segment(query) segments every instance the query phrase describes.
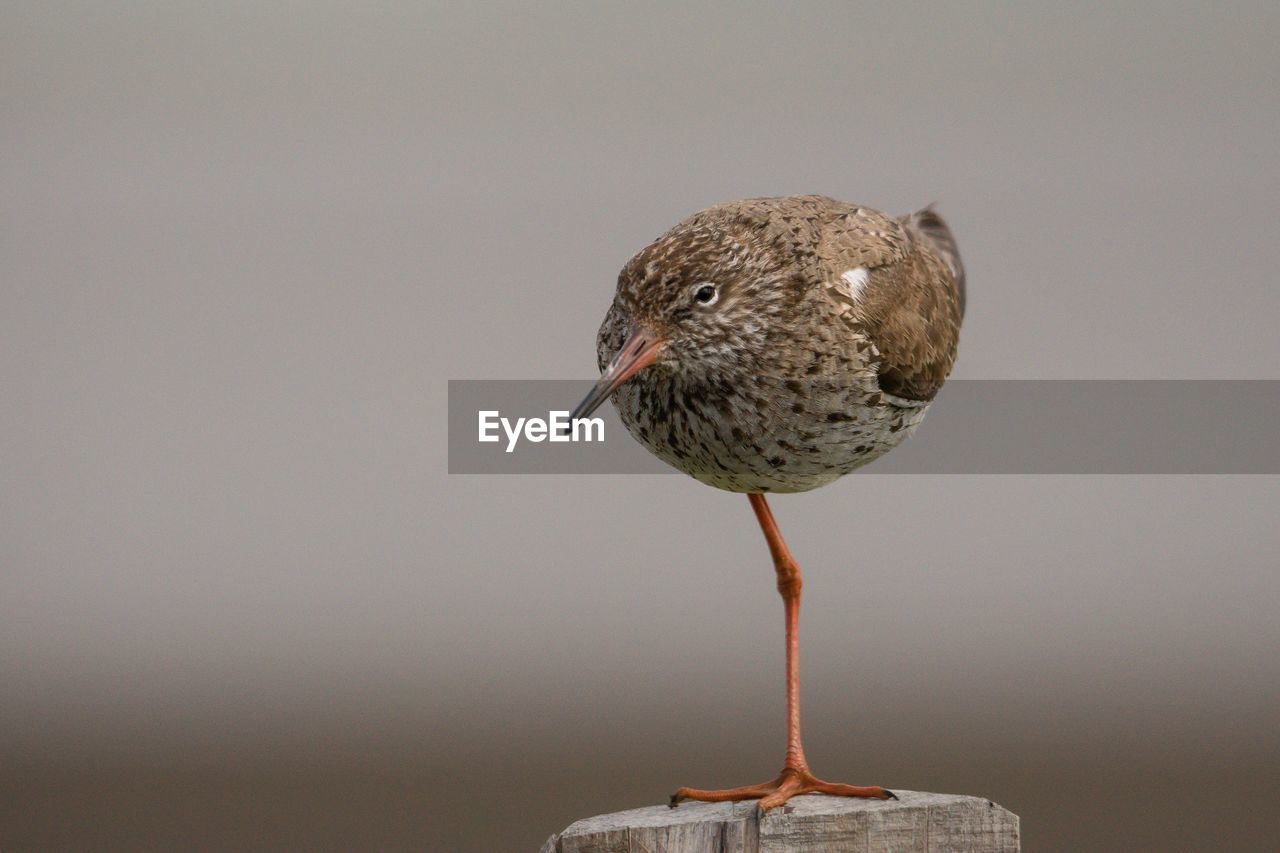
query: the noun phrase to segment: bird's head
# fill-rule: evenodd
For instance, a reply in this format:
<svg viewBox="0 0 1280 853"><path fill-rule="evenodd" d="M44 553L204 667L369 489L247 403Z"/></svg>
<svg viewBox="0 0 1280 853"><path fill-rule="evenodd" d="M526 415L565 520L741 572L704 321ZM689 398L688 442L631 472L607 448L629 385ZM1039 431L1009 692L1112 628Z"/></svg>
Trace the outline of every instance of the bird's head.
<svg viewBox="0 0 1280 853"><path fill-rule="evenodd" d="M601 379L570 417L586 417L627 381L644 369L708 377L757 372L767 359L770 335L794 305L803 288L785 286L796 273L756 224L739 221L706 221L696 216L680 224L635 255L620 272L615 298L598 333Z"/></svg>

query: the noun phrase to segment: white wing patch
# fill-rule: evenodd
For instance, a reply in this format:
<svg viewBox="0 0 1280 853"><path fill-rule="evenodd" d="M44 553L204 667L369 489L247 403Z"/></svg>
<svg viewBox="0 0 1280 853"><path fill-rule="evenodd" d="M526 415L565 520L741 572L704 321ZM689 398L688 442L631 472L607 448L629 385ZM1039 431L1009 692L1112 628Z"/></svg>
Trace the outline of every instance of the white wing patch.
<svg viewBox="0 0 1280 853"><path fill-rule="evenodd" d="M844 272L841 276L842 280L848 284L850 295L854 301L858 301L869 280L869 273L866 267L858 267Z"/></svg>

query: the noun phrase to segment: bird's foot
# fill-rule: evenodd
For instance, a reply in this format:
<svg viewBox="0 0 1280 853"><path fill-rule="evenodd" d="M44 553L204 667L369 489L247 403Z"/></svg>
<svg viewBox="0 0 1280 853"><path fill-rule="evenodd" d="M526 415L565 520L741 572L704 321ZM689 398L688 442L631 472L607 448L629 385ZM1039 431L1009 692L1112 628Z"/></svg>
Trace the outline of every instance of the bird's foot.
<svg viewBox="0 0 1280 853"><path fill-rule="evenodd" d="M671 796L669 806L674 808L685 799L712 802L736 801L758 799L758 810L763 813L782 805L794 796L805 794L823 794L838 796L890 799L897 799L893 792L878 786L861 787L823 781L814 777L807 767L796 768L786 767L776 779L762 784L719 790L705 790L681 787Z"/></svg>

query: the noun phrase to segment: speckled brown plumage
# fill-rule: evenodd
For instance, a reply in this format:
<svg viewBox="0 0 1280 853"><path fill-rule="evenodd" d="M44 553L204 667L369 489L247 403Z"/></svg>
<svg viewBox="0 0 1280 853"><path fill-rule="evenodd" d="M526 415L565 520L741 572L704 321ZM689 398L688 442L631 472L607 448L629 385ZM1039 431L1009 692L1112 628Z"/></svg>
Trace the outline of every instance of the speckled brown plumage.
<svg viewBox="0 0 1280 853"><path fill-rule="evenodd" d="M616 390L613 400L632 435L663 460L710 485L738 492L795 492L820 486L884 454L912 432L950 371L956 352L963 300L963 274L948 229L931 209L902 219L820 196L747 200L714 206L687 218L634 256L620 273L616 297L597 337L602 370L638 328L665 342L653 365ZM718 288L717 302L703 309L690 294L708 281ZM867 281L856 294L844 274L864 269Z"/></svg>

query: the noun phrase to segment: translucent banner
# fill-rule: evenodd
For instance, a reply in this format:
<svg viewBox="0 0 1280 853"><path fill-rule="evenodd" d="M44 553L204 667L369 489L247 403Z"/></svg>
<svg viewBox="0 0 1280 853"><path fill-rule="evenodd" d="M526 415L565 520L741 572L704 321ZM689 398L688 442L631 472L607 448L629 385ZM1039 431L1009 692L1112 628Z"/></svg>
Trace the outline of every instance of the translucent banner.
<svg viewBox="0 0 1280 853"><path fill-rule="evenodd" d="M1207 474L1272 475L1280 473L1280 380L952 380L946 384L915 434L895 450L858 471L869 474ZM591 420L566 429L568 413L593 385L590 380L450 380L448 398L448 457L450 474L646 474L677 473L643 449L627 432L610 404L600 407Z"/></svg>

